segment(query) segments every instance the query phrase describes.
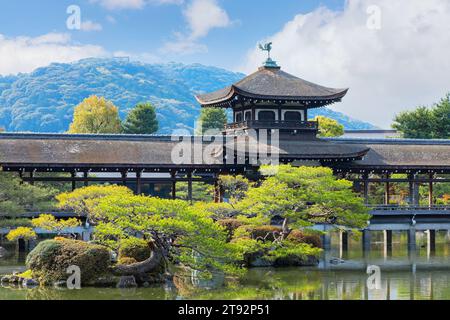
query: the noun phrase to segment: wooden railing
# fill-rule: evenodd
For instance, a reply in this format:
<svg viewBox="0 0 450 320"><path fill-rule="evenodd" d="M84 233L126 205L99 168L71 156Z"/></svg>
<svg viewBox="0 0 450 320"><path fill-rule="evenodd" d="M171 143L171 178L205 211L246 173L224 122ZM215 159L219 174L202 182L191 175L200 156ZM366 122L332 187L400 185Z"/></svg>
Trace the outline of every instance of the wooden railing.
<svg viewBox="0 0 450 320"><path fill-rule="evenodd" d="M424 205L368 205L366 206L373 210L384 211L418 211L416 210L425 211L449 211L450 214L450 205L434 205L430 206Z"/></svg>
<svg viewBox="0 0 450 320"><path fill-rule="evenodd" d="M263 129L288 129L290 130L303 129L318 130L318 121L301 121L279 120L248 120L246 121L231 123L226 125L226 129L242 129L246 128Z"/></svg>

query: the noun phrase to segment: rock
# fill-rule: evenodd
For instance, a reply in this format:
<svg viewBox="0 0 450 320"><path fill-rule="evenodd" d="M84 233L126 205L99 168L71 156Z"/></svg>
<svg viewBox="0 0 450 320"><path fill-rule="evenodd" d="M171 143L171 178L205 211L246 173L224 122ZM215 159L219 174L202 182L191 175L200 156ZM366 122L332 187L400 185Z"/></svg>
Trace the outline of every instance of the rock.
<svg viewBox="0 0 450 320"><path fill-rule="evenodd" d="M5 258L9 256L10 254L7 250L2 247L0 247L0 259L3 258Z"/></svg>
<svg viewBox="0 0 450 320"><path fill-rule="evenodd" d="M330 258L330 263L336 265L340 264L345 263L345 261L341 259L337 258L332 258L331 260Z"/></svg>
<svg viewBox="0 0 450 320"><path fill-rule="evenodd" d="M7 275L3 276L0 280L0 283L3 284L9 284L11 281L11 275Z"/></svg>
<svg viewBox="0 0 450 320"><path fill-rule="evenodd" d="M121 276L117 285L117 288L135 288L137 287L137 283L135 277L133 276Z"/></svg>
<svg viewBox="0 0 450 320"><path fill-rule="evenodd" d="M273 263L265 259L261 258L257 258L250 262L250 267L269 267L273 266Z"/></svg>
<svg viewBox="0 0 450 320"><path fill-rule="evenodd" d="M33 288L39 286L39 284L36 280L32 279L24 279L22 283L23 286L27 288Z"/></svg>
<svg viewBox="0 0 450 320"><path fill-rule="evenodd" d="M61 280L59 281L57 281L53 283L53 286L58 289L63 289L67 288L67 281Z"/></svg>
<svg viewBox="0 0 450 320"><path fill-rule="evenodd" d="M276 267L287 267L296 266L301 267L312 266L316 266L319 262L319 261L316 257L312 256L307 256L306 258L297 256L295 255L291 255L286 257L276 259L274 263L275 268Z"/></svg>
<svg viewBox="0 0 450 320"><path fill-rule="evenodd" d="M94 286L92 287L110 288L114 288L120 280L120 278L115 276L103 276L105 277L100 277L88 285Z"/></svg>
<svg viewBox="0 0 450 320"><path fill-rule="evenodd" d="M21 278L16 275L12 275L10 278L10 279L9 283L12 284L17 284L21 283Z"/></svg>

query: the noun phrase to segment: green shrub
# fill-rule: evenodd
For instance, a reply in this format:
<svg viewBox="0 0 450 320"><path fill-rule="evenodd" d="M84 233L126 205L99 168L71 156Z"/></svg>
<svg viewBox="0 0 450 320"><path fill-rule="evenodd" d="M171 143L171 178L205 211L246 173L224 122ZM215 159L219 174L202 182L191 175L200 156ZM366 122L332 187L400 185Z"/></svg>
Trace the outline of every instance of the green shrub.
<svg viewBox="0 0 450 320"><path fill-rule="evenodd" d="M32 224L30 219L24 218L14 218L12 219L0 219L0 228L7 228L26 227L32 227Z"/></svg>
<svg viewBox="0 0 450 320"><path fill-rule="evenodd" d="M316 265L318 262L318 258L322 250L318 248L314 248L310 245L305 243L295 243L288 241L284 241L282 246L268 252L268 253L263 257L269 261L272 261L274 266L299 266Z"/></svg>
<svg viewBox="0 0 450 320"><path fill-rule="evenodd" d="M149 258L152 252L151 248L151 244L147 241L143 239L133 238L127 238L129 239L124 239L120 242L119 251L119 259L124 258L134 258L137 262L141 262Z"/></svg>
<svg viewBox="0 0 450 320"><path fill-rule="evenodd" d="M306 231L294 230L288 235L287 240L288 240L294 243L300 244L303 243L309 244L314 247L318 248L322 248L322 243L321 238L319 233L312 231Z"/></svg>
<svg viewBox="0 0 450 320"><path fill-rule="evenodd" d="M106 247L95 245L80 241L65 239L49 240L39 243L34 250L29 253L26 260L26 265L32 272L34 278L44 285L52 284L57 281L64 280L68 278L67 270L69 266L75 265L81 269L81 281L83 285L88 284L107 273L110 266L110 255L109 251Z"/></svg>

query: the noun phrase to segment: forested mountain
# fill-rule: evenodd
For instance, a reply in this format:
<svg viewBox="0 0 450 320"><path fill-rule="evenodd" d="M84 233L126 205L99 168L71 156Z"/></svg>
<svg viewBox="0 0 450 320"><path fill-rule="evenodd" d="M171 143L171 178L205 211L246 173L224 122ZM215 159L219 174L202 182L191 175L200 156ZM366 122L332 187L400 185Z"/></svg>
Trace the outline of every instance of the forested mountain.
<svg viewBox="0 0 450 320"><path fill-rule="evenodd" d="M20 74L16 76L0 77L0 127L4 127L7 131L36 132L66 132L71 121L74 107L85 98L93 94L103 96L113 101L119 108L121 117L124 118L128 111L138 102L149 101L155 104L160 125L160 133L170 133L173 129L180 128L192 129L199 114L200 107L194 98L195 94L216 90L241 79L244 75L217 68L197 64L187 65L175 63L165 64L146 64L138 62L132 62L125 58L116 58L112 59L87 59L68 64L55 63L46 67L40 68L29 74ZM323 115L336 119L349 129L362 129L373 128L370 124L355 120L326 108L313 111L309 116Z"/></svg>

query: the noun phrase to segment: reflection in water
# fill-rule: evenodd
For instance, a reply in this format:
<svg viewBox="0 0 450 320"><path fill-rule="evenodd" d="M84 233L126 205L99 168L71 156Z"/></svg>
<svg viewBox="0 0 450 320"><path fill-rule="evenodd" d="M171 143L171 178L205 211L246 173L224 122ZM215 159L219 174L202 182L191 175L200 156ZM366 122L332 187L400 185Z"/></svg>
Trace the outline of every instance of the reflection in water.
<svg viewBox="0 0 450 320"><path fill-rule="evenodd" d="M386 250L382 240L382 236L374 235L370 252L362 253L360 241L352 240L349 245L349 250L344 252L334 242L331 250L324 255L319 268L251 269L242 281L227 281L222 286L223 278L216 281L199 281L188 276L178 275L170 285L128 290L122 290L110 288L86 288L74 291L49 288L38 288L30 290L18 288L0 288L0 299L110 299L114 300L135 299L272 299L299 300L360 300L364 299L375 300L391 300L450 299L450 260L449 243L443 233L438 236L435 252L430 253L421 236L418 236L417 251L408 252L404 235L394 234L392 250ZM381 287L377 290L369 290L366 285L367 279L366 269L368 265L378 265L381 269ZM23 257L15 257L13 261L0 261L0 273L8 273L23 266Z"/></svg>

